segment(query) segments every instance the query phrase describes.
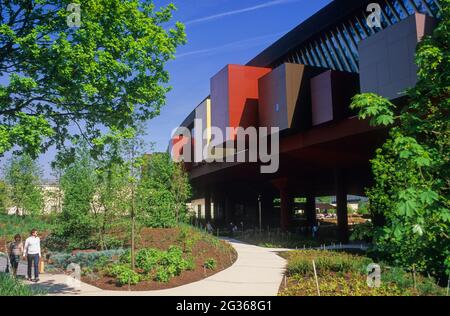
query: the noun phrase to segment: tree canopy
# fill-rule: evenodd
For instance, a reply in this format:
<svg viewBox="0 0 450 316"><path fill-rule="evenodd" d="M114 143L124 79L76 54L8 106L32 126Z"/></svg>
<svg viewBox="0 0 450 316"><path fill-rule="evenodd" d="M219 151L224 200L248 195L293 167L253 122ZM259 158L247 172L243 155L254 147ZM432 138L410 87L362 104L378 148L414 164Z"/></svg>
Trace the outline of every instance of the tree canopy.
<svg viewBox="0 0 450 316"><path fill-rule="evenodd" d="M16 148L35 156L51 145L56 145L59 150L67 144L65 140L83 138L91 143L101 135L102 128L123 130L158 115L165 102L165 95L171 89L168 85L169 75L165 68L166 63L173 58L177 47L185 42L184 26L179 22L169 25L175 8L172 3L156 11L152 0L0 0L0 76L5 83L0 84L0 156L6 151ZM68 22L75 13L67 6L72 2L80 5L80 27L74 27Z"/></svg>

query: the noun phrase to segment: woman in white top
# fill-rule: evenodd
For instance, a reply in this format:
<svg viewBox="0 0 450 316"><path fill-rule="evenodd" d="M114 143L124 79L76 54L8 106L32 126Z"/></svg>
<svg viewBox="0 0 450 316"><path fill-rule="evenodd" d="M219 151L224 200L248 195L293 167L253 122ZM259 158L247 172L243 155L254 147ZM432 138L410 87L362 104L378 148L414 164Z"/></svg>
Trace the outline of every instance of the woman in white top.
<svg viewBox="0 0 450 316"><path fill-rule="evenodd" d="M32 264L34 267L34 282L39 282L39 263L41 255L40 240L37 234L37 230L32 228L30 236L26 239L24 249L24 255L27 259L28 266L27 273L27 280L31 281L31 272Z"/></svg>

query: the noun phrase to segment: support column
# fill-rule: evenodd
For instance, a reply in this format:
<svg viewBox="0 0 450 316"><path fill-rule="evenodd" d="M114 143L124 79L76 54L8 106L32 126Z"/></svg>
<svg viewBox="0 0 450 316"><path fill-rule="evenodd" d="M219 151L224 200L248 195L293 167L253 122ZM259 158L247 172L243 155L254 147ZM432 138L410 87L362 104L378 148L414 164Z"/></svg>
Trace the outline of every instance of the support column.
<svg viewBox="0 0 450 316"><path fill-rule="evenodd" d="M345 170L339 169L335 171L336 196L337 210L337 219L339 239L341 242L346 243L350 240L348 235L349 231L348 224L347 196L347 188L345 176Z"/></svg>
<svg viewBox="0 0 450 316"><path fill-rule="evenodd" d="M289 189L288 180L286 179L280 179L273 182L278 189L280 193L280 209L281 221L280 226L283 231L288 231L291 226L293 214L294 198Z"/></svg>
<svg viewBox="0 0 450 316"><path fill-rule="evenodd" d="M262 223L262 227L263 231L273 220L274 216L274 208L273 204L274 196L270 193L266 193L264 192L261 197L261 211Z"/></svg>
<svg viewBox="0 0 450 316"><path fill-rule="evenodd" d="M316 209L315 196L312 194L307 194L306 197L305 211L308 224L310 226L316 225L317 223Z"/></svg>

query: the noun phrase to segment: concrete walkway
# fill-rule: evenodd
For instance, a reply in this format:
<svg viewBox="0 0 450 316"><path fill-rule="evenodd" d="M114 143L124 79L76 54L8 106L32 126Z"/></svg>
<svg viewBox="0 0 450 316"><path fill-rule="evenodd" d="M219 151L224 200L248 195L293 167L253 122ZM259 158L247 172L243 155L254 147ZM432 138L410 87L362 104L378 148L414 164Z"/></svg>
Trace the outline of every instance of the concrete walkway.
<svg viewBox="0 0 450 316"><path fill-rule="evenodd" d="M50 295L115 296L273 296L277 295L279 287L282 281L286 263L284 259L276 254L283 249L270 249L247 244L236 240L228 240L238 253L238 260L230 267L205 279L192 283L174 288L162 290L136 292L138 291L106 291L84 283L74 284L71 279L62 274L41 274L39 284L33 284L33 286L39 286L46 289ZM26 268L22 264L19 268L19 274L24 275ZM3 270L0 263L0 271L4 271Z"/></svg>

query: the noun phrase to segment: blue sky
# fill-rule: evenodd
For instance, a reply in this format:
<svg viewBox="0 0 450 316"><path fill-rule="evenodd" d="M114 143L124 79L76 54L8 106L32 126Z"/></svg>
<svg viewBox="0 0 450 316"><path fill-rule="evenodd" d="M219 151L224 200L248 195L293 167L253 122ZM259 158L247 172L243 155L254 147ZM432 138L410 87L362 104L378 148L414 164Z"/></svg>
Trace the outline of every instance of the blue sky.
<svg viewBox="0 0 450 316"><path fill-rule="evenodd" d="M178 50L176 60L170 62L167 67L170 74L170 84L174 89L167 95L167 104L162 110L160 116L146 123L147 134L146 141L155 143L155 150L162 151L166 149L171 132L209 93L210 78L227 64L244 64L283 35L326 5L332 0L171 0L154 0L157 7L173 2L178 8L173 18L186 24L187 44ZM54 150L50 150L39 158L44 171L44 177L50 178L51 170L49 165L55 154Z"/></svg>

